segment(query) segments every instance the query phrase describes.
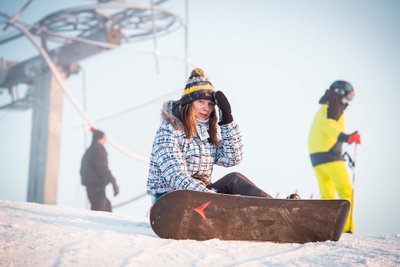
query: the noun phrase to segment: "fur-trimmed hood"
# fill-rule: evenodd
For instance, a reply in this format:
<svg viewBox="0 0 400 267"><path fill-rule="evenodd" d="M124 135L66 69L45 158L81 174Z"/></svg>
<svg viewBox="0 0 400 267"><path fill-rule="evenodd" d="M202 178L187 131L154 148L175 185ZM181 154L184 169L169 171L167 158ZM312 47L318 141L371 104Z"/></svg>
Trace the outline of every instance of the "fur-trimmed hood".
<svg viewBox="0 0 400 267"><path fill-rule="evenodd" d="M173 101L169 101L163 104L161 111L161 115L162 121L154 139L149 166L149 173L147 181L147 193L151 195L182 189L202 191L210 191L202 182L210 184L213 170L215 164L220 166L229 167L234 166L240 163L243 157L242 145L242 135L239 127L233 120L231 123L217 126L220 131L220 140L217 144L213 144L205 134L199 134L199 127L202 133L206 132L209 122L202 121L198 121L197 128L197 136L188 139L181 120L179 118L179 104ZM196 180L201 178L201 182Z"/></svg>
<svg viewBox="0 0 400 267"><path fill-rule="evenodd" d="M183 124L180 118L179 109L179 105L180 104L175 101L170 100L164 103L161 111L161 115L162 119L169 123L173 126L174 129L179 130L184 130Z"/></svg>

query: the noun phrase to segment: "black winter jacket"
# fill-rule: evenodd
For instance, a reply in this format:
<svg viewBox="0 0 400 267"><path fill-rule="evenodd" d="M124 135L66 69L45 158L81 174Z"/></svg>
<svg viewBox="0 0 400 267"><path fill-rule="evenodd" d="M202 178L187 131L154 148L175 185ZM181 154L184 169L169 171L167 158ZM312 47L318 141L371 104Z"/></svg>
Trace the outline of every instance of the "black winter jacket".
<svg viewBox="0 0 400 267"><path fill-rule="evenodd" d="M110 183L115 183L115 179L112 174L108 167L107 153L103 145L102 145L94 141L88 149L87 149L82 158L80 173L81 177L81 181L82 185L89 186L105 186Z"/></svg>

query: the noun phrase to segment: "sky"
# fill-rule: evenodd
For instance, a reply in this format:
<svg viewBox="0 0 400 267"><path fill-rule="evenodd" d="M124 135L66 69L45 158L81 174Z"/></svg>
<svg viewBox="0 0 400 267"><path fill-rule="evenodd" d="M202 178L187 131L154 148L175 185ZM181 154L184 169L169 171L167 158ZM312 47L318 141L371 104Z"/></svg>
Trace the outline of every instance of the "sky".
<svg viewBox="0 0 400 267"><path fill-rule="evenodd" d="M223 241L216 239L203 241L162 239L157 237L146 220L134 216L46 205L0 200L0 247L2 251L0 258L3 266L145 266L302 266L398 266L400 262L399 254L400 238L398 234L379 237L355 234L343 234L338 241L312 242L303 244L241 241Z"/></svg>
<svg viewBox="0 0 400 267"><path fill-rule="evenodd" d="M346 111L346 132L360 131L362 143L355 152L353 145L344 145L343 149L356 158L357 164L354 173L348 170L355 183L355 233L376 235L400 233L400 209L398 204L400 144L400 120L396 119L400 112L397 104L400 99L400 28L400 3L396 1L262 1L188 1L188 47L190 68L201 67L215 87L225 93L231 104L234 118L242 130L244 143L244 158L242 164L228 169L216 166L213 175L214 181L232 171L240 171L272 196L284 197L296 191L304 198L319 198L318 187L307 152L308 131L318 107L318 100L333 81L343 79L353 84L356 92L355 98ZM160 57L158 74L154 57L136 51L153 51L152 39L125 45L120 48L82 60L79 64L84 71L70 77L64 82L77 101L83 101L82 91L86 90L87 112L91 119L98 120L128 109L133 111L97 122L97 126L120 144L138 154L149 157L154 136L160 122L160 110L164 101L179 99L187 80L184 61ZM26 202L32 111L0 110L0 199ZM60 154L60 172L58 182L58 206L88 209L85 189L80 184L79 170L81 157L85 149L83 119L66 98L63 105L62 136ZM120 186L121 194L114 198L110 186L107 192L114 206L145 192L148 165L129 157L106 144L111 169ZM93 1L64 1L34 0L20 17L23 22L32 23L53 12L69 7L85 5ZM183 59L185 55L185 32L181 29L156 39L161 55L170 55ZM9 60L21 61L38 54L34 47L24 39L0 46L0 56ZM151 206L150 197L144 197L136 202L114 209L115 214L144 216ZM184 19L185 1L166 1L162 6ZM12 15L24 5L25 0L0 2L0 10ZM4 90L0 97L1 105L9 101L9 95ZM141 105L156 100L147 105Z"/></svg>

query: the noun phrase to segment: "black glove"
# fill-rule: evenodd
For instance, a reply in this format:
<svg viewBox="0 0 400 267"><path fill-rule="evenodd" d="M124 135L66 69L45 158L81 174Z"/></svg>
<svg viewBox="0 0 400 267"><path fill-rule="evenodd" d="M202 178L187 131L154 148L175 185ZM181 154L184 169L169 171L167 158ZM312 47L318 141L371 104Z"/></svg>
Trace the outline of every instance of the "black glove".
<svg viewBox="0 0 400 267"><path fill-rule="evenodd" d="M119 187L115 181L114 183L112 183L114 194L114 196L117 196L119 193Z"/></svg>
<svg viewBox="0 0 400 267"><path fill-rule="evenodd" d="M222 117L220 123L219 121L219 125L222 125L231 123L233 120L233 118L231 112L231 107L229 102L223 92L219 91L218 90L215 94L215 97L216 103L220 110L222 114Z"/></svg>

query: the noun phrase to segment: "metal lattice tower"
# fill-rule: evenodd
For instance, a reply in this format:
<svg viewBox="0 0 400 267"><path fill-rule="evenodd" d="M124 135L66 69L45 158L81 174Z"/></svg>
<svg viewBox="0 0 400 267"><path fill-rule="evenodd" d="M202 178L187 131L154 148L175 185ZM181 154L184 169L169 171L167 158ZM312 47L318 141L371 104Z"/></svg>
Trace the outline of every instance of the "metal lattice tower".
<svg viewBox="0 0 400 267"><path fill-rule="evenodd" d="M178 29L182 24L181 19L169 11L159 6L163 1L158 1L150 5L135 4L126 2L104 1L98 3L79 7L69 8L49 14L31 26L18 22L39 38L43 50L47 52L51 59L58 67L64 79L77 72L77 63L81 60L120 46L124 44L153 38L155 46L157 37L168 34ZM28 201L50 204L55 204L57 199L57 186L62 119L62 105L63 95L48 66L41 56L37 56L18 63L1 60L0 69L0 92L8 90L13 96L10 103L0 108L25 108L32 107L32 128L28 191ZM19 99L17 91L18 84L26 84L30 86L29 94ZM21 32L4 37L0 37L0 45L24 36ZM0 14L3 18L8 15Z"/></svg>

